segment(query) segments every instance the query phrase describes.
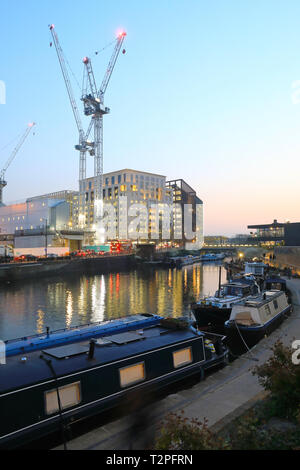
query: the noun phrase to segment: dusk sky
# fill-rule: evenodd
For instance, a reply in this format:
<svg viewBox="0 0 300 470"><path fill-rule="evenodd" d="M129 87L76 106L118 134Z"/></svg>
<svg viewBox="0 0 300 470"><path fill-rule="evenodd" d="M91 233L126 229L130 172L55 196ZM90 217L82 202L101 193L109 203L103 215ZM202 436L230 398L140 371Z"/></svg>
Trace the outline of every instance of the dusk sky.
<svg viewBox="0 0 300 470"><path fill-rule="evenodd" d="M104 172L129 168L166 175L168 179L182 178L195 188L205 205L205 234L225 234L246 233L248 224L270 223L273 219L299 221L300 119L300 0L184 0L121 0L110 1L92 0L86 3L78 0L2 0L0 21L1 55L0 79L6 83L6 105L0 105L0 169L4 165L13 146L2 148L23 132L30 121L37 122L36 135L31 134L6 174L8 185L4 190L4 201L8 202L65 189L78 189L79 154L74 149L78 135L54 47L50 48L51 38L48 25L54 23L63 49L77 79L81 85L83 70L82 58L87 55L92 58L97 82L101 83L113 48L108 48L96 56L95 52L111 42L122 27L128 32L125 44L126 54L120 55L106 95L106 106L111 107L111 115L104 117ZM81 110L80 91L75 81L72 85ZM92 158L88 167L88 176L92 176Z"/></svg>

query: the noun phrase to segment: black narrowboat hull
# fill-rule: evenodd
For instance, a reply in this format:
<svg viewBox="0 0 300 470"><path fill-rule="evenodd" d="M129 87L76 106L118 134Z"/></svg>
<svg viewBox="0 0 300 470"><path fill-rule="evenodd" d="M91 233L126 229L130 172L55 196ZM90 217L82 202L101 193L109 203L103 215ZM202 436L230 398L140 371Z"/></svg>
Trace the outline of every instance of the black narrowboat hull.
<svg viewBox="0 0 300 470"><path fill-rule="evenodd" d="M250 326L237 325L233 322L226 322L224 326L226 338L226 343L230 351L234 355L240 355L245 353L254 346L265 337L270 335L273 331L279 327L286 317L290 312L292 306L290 306L282 312L277 315L271 320L265 324L261 326L256 326L248 327Z"/></svg>
<svg viewBox="0 0 300 470"><path fill-rule="evenodd" d="M210 330L215 332L219 334L224 334L224 324L230 317L231 312L232 308L225 308L221 309L217 307L213 306L196 304L192 304L191 308L196 319L197 325L200 330L209 328Z"/></svg>
<svg viewBox="0 0 300 470"><path fill-rule="evenodd" d="M185 333L185 337L180 341L180 332L171 335L178 335L177 343L167 344L168 334L148 341L160 341L160 347L138 353L137 348L144 345L145 341L125 346L136 354L105 363L102 363L106 348L96 350L95 362L89 362L85 354L74 359L67 358L61 361L52 360L52 365L59 371L65 370L64 374L58 372L56 380L51 374L46 377L47 367L45 361L40 358L40 353L31 353L28 357L28 363L19 365L18 359L11 358L13 368L30 368L30 362L44 374L44 379L19 386L0 393L1 420L0 425L0 449L12 449L26 445L33 441L60 430L75 422L103 412L120 404L126 410L133 397L138 397L137 401L141 406L146 398L151 398L175 382L179 382L197 374L203 379L206 370L222 364L226 365L228 361L228 351L223 345L221 336L215 339L215 353L205 345L204 336ZM46 401L46 395L52 392L68 386L80 383L80 400L76 405L52 414L47 414ZM144 363L145 377L142 381L132 385L124 387L120 380L120 371ZM176 368L173 362L173 355L184 348L190 348L192 361ZM10 366L3 365L0 369L2 380L6 376L5 368ZM108 349L106 357L111 357L114 349ZM76 364L76 370L72 365L74 360ZM44 359L47 354L43 353Z"/></svg>

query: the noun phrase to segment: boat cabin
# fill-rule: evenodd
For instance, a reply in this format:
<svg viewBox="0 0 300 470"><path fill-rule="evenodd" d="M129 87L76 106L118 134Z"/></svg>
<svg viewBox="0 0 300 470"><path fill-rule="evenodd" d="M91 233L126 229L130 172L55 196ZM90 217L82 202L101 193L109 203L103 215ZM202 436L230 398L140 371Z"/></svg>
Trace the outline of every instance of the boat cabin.
<svg viewBox="0 0 300 470"><path fill-rule="evenodd" d="M253 274L259 276L264 276L265 268L267 267L265 263L261 262L246 262L245 265L245 274Z"/></svg>
<svg viewBox="0 0 300 470"><path fill-rule="evenodd" d="M239 325L248 326L263 325L273 319L277 315L289 308L289 305L285 293L275 290L271 291L267 291L256 297L250 297L233 305L230 317L229 322L234 322Z"/></svg>
<svg viewBox="0 0 300 470"><path fill-rule="evenodd" d="M287 289L286 280L281 278L277 276L272 276L274 277L270 277L265 280L265 289L268 290L276 290L285 291L286 293Z"/></svg>
<svg viewBox="0 0 300 470"><path fill-rule="evenodd" d="M232 297L245 297L250 295L254 292L253 291L251 284L249 284L241 282L232 282L222 285L220 291L216 291L216 297L225 297L229 296Z"/></svg>
<svg viewBox="0 0 300 470"><path fill-rule="evenodd" d="M77 419L81 419L120 404L126 405L129 396L135 391L142 395L151 394L175 382L194 374L203 375L204 370L226 361L228 352L222 342L222 337L217 335L207 336L181 321L164 321L162 318L160 323L135 330L113 332L95 339L50 347L37 351L15 355L6 358L6 364L0 366L0 405L1 409L0 432L0 448L8 448L16 446L58 430L62 421L67 425Z"/></svg>

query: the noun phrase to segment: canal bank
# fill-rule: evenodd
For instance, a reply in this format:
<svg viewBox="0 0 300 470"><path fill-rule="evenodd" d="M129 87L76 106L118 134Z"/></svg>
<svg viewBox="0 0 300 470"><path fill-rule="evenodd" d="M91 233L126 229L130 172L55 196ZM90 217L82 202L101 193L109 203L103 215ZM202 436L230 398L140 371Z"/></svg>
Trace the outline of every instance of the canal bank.
<svg viewBox="0 0 300 470"><path fill-rule="evenodd" d="M58 276L66 274L102 274L106 273L132 269L136 265L136 261L134 255L117 255L113 256L109 256L82 258L59 260L44 260L39 262L29 263L16 263L0 264L0 283L18 281L33 278L37 278L53 276Z"/></svg>
<svg viewBox="0 0 300 470"><path fill-rule="evenodd" d="M183 390L168 396L151 407L148 411L151 421L142 431L152 436L162 420L168 413L184 411L186 418L197 418L203 421L206 418L210 427L214 430L218 430L240 415L257 400L264 396L262 387L258 383L257 377L252 375L252 368L263 363L271 356L270 348L279 339L286 345L290 345L295 338L300 340L300 280L294 279L287 282L293 296L294 311L279 328L269 337L263 340L249 353L238 359L226 367L209 376L203 381L196 384L191 388ZM75 450L112 450L143 449L144 441L143 436L135 436L134 441L128 437L132 435L132 418L128 416L105 425L73 440L68 443L68 448ZM61 445L58 449L62 449Z"/></svg>
<svg viewBox="0 0 300 470"><path fill-rule="evenodd" d="M271 261L273 265L277 267L282 269L286 268L290 268L299 274L300 274L300 247L276 247L273 252L275 259Z"/></svg>

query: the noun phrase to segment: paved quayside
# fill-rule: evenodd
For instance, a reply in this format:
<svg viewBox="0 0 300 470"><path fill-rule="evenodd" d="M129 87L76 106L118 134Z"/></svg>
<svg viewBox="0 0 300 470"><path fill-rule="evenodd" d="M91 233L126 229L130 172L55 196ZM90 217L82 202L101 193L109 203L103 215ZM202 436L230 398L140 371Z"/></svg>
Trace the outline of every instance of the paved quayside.
<svg viewBox="0 0 300 470"><path fill-rule="evenodd" d="M226 367L218 371L190 388L169 396L160 401L152 414L150 427L148 429L150 435L167 413L184 410L185 416L191 418L195 417L201 420L208 418L208 424L216 429L234 416L235 412L246 407L264 392L258 382L257 377L252 375L251 370L254 366L264 363L271 354L270 348L278 338L286 345L290 345L294 339L300 340L300 280L293 279L286 282L293 294L294 310L290 317L269 337L260 342L253 350ZM69 450L125 450L130 448L130 420L125 417L94 430L67 443ZM131 449L144 449L144 437L140 441L138 436L144 435L145 429L141 432L136 432ZM58 449L62 449L61 445Z"/></svg>

